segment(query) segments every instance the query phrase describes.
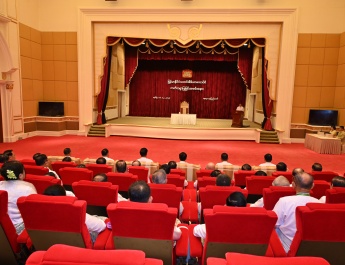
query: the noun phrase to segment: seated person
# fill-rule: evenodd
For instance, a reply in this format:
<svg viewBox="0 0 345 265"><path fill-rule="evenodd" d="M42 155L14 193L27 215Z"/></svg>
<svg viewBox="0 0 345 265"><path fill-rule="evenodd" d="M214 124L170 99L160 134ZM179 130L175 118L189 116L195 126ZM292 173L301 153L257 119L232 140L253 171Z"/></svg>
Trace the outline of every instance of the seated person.
<svg viewBox="0 0 345 265"><path fill-rule="evenodd" d="M272 163L272 159L273 159L271 154L269 153L265 154L264 157L265 163L260 164L259 166L265 166L263 167L272 166L276 166L276 165Z"/></svg>
<svg viewBox="0 0 345 265"><path fill-rule="evenodd" d="M257 176L267 176L267 173L261 170L258 170L257 173L256 171L254 175Z"/></svg>
<svg viewBox="0 0 345 265"><path fill-rule="evenodd" d="M62 161L63 162L72 162L72 161L71 157L67 156L63 158Z"/></svg>
<svg viewBox="0 0 345 265"><path fill-rule="evenodd" d="M321 172L322 170L322 165L321 164L316 162L316 164L315 162L312 166L312 171L316 171Z"/></svg>
<svg viewBox="0 0 345 265"><path fill-rule="evenodd" d="M287 166L284 162L280 162L278 163L277 163L276 167L276 171L282 171L286 172L287 170Z"/></svg>
<svg viewBox="0 0 345 265"><path fill-rule="evenodd" d="M106 164L106 159L104 157L100 157L96 159L96 164Z"/></svg>
<svg viewBox="0 0 345 265"><path fill-rule="evenodd" d="M0 182L0 190L7 191L8 195L8 214L15 228L18 235L21 234L25 227L19 210L17 206L17 202L18 198L23 196L27 196L31 194L37 194L36 188L31 183L24 181L25 177L25 173L23 164L21 162L13 160L14 161L8 161L3 164L1 168L1 175L5 180Z"/></svg>
<svg viewBox="0 0 345 265"><path fill-rule="evenodd" d="M106 160L107 161L115 163L113 162L115 161L111 158L109 158L109 150L107 148L104 148L104 150L103 148L101 152L102 158L103 156Z"/></svg>
<svg viewBox="0 0 345 265"><path fill-rule="evenodd" d="M41 166L46 168L55 175L55 178L60 179L60 178L56 172L50 169L50 163L47 156L44 154L38 153L34 155L34 159L37 166Z"/></svg>
<svg viewBox="0 0 345 265"><path fill-rule="evenodd" d="M216 166L219 167L226 165L232 165L232 164L228 162L228 154L226 153L222 153L221 156L221 160L222 162L217 163Z"/></svg>
<svg viewBox="0 0 345 265"><path fill-rule="evenodd" d="M341 187L345 188L345 178L340 176L337 176L333 178L331 182L330 188L332 189L334 187ZM325 203L326 201L326 196L322 196L319 200L320 202Z"/></svg>
<svg viewBox="0 0 345 265"><path fill-rule="evenodd" d="M128 192L129 194L129 201L143 203L152 203L153 199L150 188L146 182L142 181L135 181L130 187ZM182 233L179 227L176 226L181 222L177 218L176 220L173 235L173 240L178 240L181 236Z"/></svg>
<svg viewBox="0 0 345 265"><path fill-rule="evenodd" d="M126 162L123 160L118 160L117 162L116 160L115 168L116 166L116 171L119 173L126 173L128 171Z"/></svg>
<svg viewBox="0 0 345 265"><path fill-rule="evenodd" d="M67 157L71 157L71 149L69 148L65 148L63 151L64 156Z"/></svg>
<svg viewBox="0 0 345 265"><path fill-rule="evenodd" d="M332 137L336 137L338 133L335 125L331 126L330 135L331 133Z"/></svg>
<svg viewBox="0 0 345 265"><path fill-rule="evenodd" d="M243 164L241 168L241 170L247 171L251 171L252 169L252 167L248 164Z"/></svg>
<svg viewBox="0 0 345 265"><path fill-rule="evenodd" d="M137 160L141 162L150 163L151 163L154 161L152 160L148 158L147 159L148 149L144 147L142 148L141 148L139 152L141 157L138 159Z"/></svg>
<svg viewBox="0 0 345 265"><path fill-rule="evenodd" d="M164 164L160 165L159 169L161 169L165 171L167 173L165 174L170 174L170 166L167 164Z"/></svg>
<svg viewBox="0 0 345 265"><path fill-rule="evenodd" d="M104 221L106 217L97 216L93 216L86 213L86 216L85 223L87 227L91 237L92 242L94 243L99 233L105 230L106 226L106 225ZM62 186L58 185L53 185L46 188L46 189L43 194L49 196L66 196L66 192L65 190Z"/></svg>
<svg viewBox="0 0 345 265"><path fill-rule="evenodd" d="M132 162L132 166L141 166L141 162L139 160L135 160Z"/></svg>
<svg viewBox="0 0 345 265"><path fill-rule="evenodd" d="M236 207L246 207L247 204L245 196L244 197L243 193L237 191L232 193L227 197L225 206ZM194 227L193 234L194 236L202 238L204 240L206 237L206 225L204 224L199 224Z"/></svg>

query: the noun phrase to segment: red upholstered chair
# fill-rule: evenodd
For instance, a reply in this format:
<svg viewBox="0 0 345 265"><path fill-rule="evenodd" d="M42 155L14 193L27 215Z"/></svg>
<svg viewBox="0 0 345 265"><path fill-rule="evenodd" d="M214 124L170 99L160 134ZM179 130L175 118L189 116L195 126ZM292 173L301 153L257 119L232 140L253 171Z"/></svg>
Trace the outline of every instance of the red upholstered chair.
<svg viewBox="0 0 345 265"><path fill-rule="evenodd" d="M92 171L94 176L98 174L103 173L113 172L113 167L109 165L103 164L86 164L86 168Z"/></svg>
<svg viewBox="0 0 345 265"><path fill-rule="evenodd" d="M67 168L62 168L60 171L60 177L62 181L65 188L71 190L72 184L73 182L77 182L81 180L92 180L93 178L93 171L89 170L86 168L81 168L69 167L65 167Z"/></svg>
<svg viewBox="0 0 345 265"><path fill-rule="evenodd" d="M183 170L176 168L178 169L172 169L170 170L170 174L177 174L184 177L186 176L186 172ZM344 175L345 177L345 172Z"/></svg>
<svg viewBox="0 0 345 265"><path fill-rule="evenodd" d="M144 167L145 166L129 166L128 168L128 172L138 176L138 180L142 180L146 182L148 182L148 179L149 169Z"/></svg>
<svg viewBox="0 0 345 265"><path fill-rule="evenodd" d="M118 195L118 185L113 185L109 182L96 182L85 180L80 180L82 181L72 183L72 188L75 195L79 200L85 200L87 203L87 213L93 215L103 216L107 216L106 206L111 203L117 203Z"/></svg>
<svg viewBox="0 0 345 265"><path fill-rule="evenodd" d="M262 197L263 191L263 189L272 186L272 182L274 181L275 177L265 176L248 176L250 177L246 177L246 188L248 191L248 202L254 202L258 199Z"/></svg>
<svg viewBox="0 0 345 265"><path fill-rule="evenodd" d="M272 177L277 177L282 175L282 176L286 177L289 181L291 183L292 183L293 175L292 177L292 172L290 171L282 172L284 171L277 171L272 173Z"/></svg>
<svg viewBox="0 0 345 265"><path fill-rule="evenodd" d="M268 210L273 210L273 209L275 205L281 197L296 195L296 191L291 187L283 187L275 186L271 186L268 188L264 188L263 191L263 196L264 208Z"/></svg>
<svg viewBox="0 0 345 265"><path fill-rule="evenodd" d="M208 258L207 265L247 265L251 264L256 265L306 265L310 264L317 265L330 265L325 259L316 257L285 257L281 258L273 257L265 257L246 254L236 253L226 253L226 259L216 258Z"/></svg>
<svg viewBox="0 0 345 265"><path fill-rule="evenodd" d="M289 251L288 256L310 256L321 257L327 260L331 265L340 265L345 264L345 257L341 254L345 246L345 229L343 229L345 218L345 204L331 204L309 203L305 206L296 207L296 226L297 230Z"/></svg>
<svg viewBox="0 0 345 265"><path fill-rule="evenodd" d="M205 177L209 177L211 173L213 170L201 169L199 170L197 170L196 173L196 177L199 178Z"/></svg>
<svg viewBox="0 0 345 265"><path fill-rule="evenodd" d="M206 228L206 237L203 248L200 242L198 246L194 244L195 240L191 238L191 248L190 253L192 257L199 256L201 252L199 248L202 248L202 260L201 264L206 264L207 257L224 257L226 252L234 252L259 255L264 256L267 251L272 233L275 233L274 229L277 219L277 215L272 211L268 211L263 208L241 207L218 206L219 205L213 207L213 209L204 209L204 216Z"/></svg>
<svg viewBox="0 0 345 265"><path fill-rule="evenodd" d="M326 190L330 188L330 183L324 180L314 180L314 186L312 190L312 196L318 199L319 199L323 196L325 196Z"/></svg>
<svg viewBox="0 0 345 265"><path fill-rule="evenodd" d="M107 243L106 249L120 249L135 249L144 251L147 257L161 259L164 264L174 264L174 250L178 256L187 255L188 237L188 231L181 228L183 235L177 242L176 246L174 249L173 232L177 213L177 209L173 208L169 208L166 204L154 203L137 203L136 202L120 202L117 204L109 204L107 208L108 213L112 226L112 237Z"/></svg>
<svg viewBox="0 0 345 265"><path fill-rule="evenodd" d="M181 176L178 174L167 174L167 180L168 184L173 184L177 187L179 187L184 188L185 178L186 177Z"/></svg>
<svg viewBox="0 0 345 265"><path fill-rule="evenodd" d="M91 238L85 223L86 213L86 202L79 200L75 197L67 196L48 196L37 194L33 194L26 197L22 197L18 199L17 204L25 224L25 228L31 239L36 250L46 250L54 244L63 244L87 248L93 248ZM94 245L103 245L103 250L110 232L106 230L99 234Z"/></svg>
<svg viewBox="0 0 345 265"><path fill-rule="evenodd" d="M18 236L11 220L8 214L8 195L6 191L0 190L0 260L1 264L12 265L17 265L16 255L18 257L21 250L20 246L17 242L17 238Z"/></svg>
<svg viewBox="0 0 345 265"><path fill-rule="evenodd" d="M110 182L114 185L118 185L120 194L128 198L128 190L131 184L137 181L138 181L138 176L134 175L131 173L124 173L110 172L106 174L108 179L108 182Z"/></svg>
<svg viewBox="0 0 345 265"><path fill-rule="evenodd" d="M56 244L48 249L47 251L37 251L32 254L27 261L25 265L40 265L57 264L80 265L84 264L101 265L107 264L108 265L163 265L163 262L161 260L145 258L145 253L141 251L133 250L93 250L58 244Z"/></svg>
<svg viewBox="0 0 345 265"><path fill-rule="evenodd" d="M46 175L49 171L49 169L42 166L25 165L24 163L24 165L25 172L26 174L41 175Z"/></svg>
<svg viewBox="0 0 345 265"><path fill-rule="evenodd" d="M205 177L201 177L197 179L198 181L198 188L205 187L209 185L215 185L216 183L216 177L209 177L203 176Z"/></svg>
<svg viewBox="0 0 345 265"><path fill-rule="evenodd" d="M338 173L331 171L313 171L308 174L311 174L313 176L314 180L324 180L328 182L331 182L334 177L338 176Z"/></svg>
<svg viewBox="0 0 345 265"><path fill-rule="evenodd" d="M326 203L345 203L345 188L341 187L334 187L330 189L327 189L326 192Z"/></svg>
<svg viewBox="0 0 345 265"><path fill-rule="evenodd" d="M21 159L20 161L23 165L27 165L36 166L36 164L35 160L31 159Z"/></svg>
<svg viewBox="0 0 345 265"><path fill-rule="evenodd" d="M249 171L241 170L239 170L235 172L234 171L235 185L241 187L245 187L246 185L246 177L254 175L256 171L253 170Z"/></svg>
<svg viewBox="0 0 345 265"><path fill-rule="evenodd" d="M60 175L59 171L60 171L61 168L68 167L75 167L78 165L74 162L70 162L56 161L57 162L52 162L51 164L52 168L56 173Z"/></svg>
<svg viewBox="0 0 345 265"><path fill-rule="evenodd" d="M43 194L43 193L47 187L54 185L61 185L61 180L59 179L54 178L56 177L38 175L26 174L24 180L33 184L35 187L38 194Z"/></svg>
<svg viewBox="0 0 345 265"><path fill-rule="evenodd" d="M151 195L153 198L152 202L155 203L164 203L168 205L168 207L171 207L179 209L181 200L182 198L182 188L180 187L176 187L175 185L171 184L159 184L149 183L149 184L151 191Z"/></svg>

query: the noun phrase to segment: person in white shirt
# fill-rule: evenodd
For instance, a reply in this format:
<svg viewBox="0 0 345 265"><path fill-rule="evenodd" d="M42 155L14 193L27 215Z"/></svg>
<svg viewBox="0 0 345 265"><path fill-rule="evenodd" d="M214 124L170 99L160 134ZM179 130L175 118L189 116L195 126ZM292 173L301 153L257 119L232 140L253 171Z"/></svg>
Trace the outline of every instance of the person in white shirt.
<svg viewBox="0 0 345 265"><path fill-rule="evenodd" d="M265 154L264 157L265 163L260 164L259 166L266 166L264 167L271 166L276 166L276 165L272 163L272 155L269 153Z"/></svg>
<svg viewBox="0 0 345 265"><path fill-rule="evenodd" d="M333 178L331 182L330 188L332 189L334 187L340 187L345 188L345 178L340 176L337 176ZM326 203L326 196L323 196L318 200L322 203Z"/></svg>
<svg viewBox="0 0 345 265"><path fill-rule="evenodd" d="M20 162L14 160L5 162L1 168L1 174L6 181L0 181L0 190L7 191L8 195L8 214L15 228L18 235L21 234L25 227L19 210L17 206L17 202L18 198L23 196L27 196L31 194L37 194L36 188L32 184L28 182L24 181L25 177L24 165Z"/></svg>
<svg viewBox="0 0 345 265"><path fill-rule="evenodd" d="M186 162L187 156L187 154L185 152L181 152L179 155L180 162L178 163L188 163Z"/></svg>
<svg viewBox="0 0 345 265"><path fill-rule="evenodd" d="M37 166L41 166L47 168L50 173L54 174L55 178L60 179L59 175L55 172L56 171L51 170L50 166L50 162L45 154L39 153L34 155L34 159Z"/></svg>
<svg viewBox="0 0 345 265"><path fill-rule="evenodd" d="M236 111L243 111L244 113L244 107L240 104L239 104L236 109Z"/></svg>
<svg viewBox="0 0 345 265"><path fill-rule="evenodd" d="M113 162L114 164L114 160L110 158L109 157L109 150L107 148L103 148L105 149L102 149L101 153L102 157L106 159L107 162Z"/></svg>
<svg viewBox="0 0 345 265"><path fill-rule="evenodd" d="M152 160L148 158L147 159L148 149L144 147L142 148L141 148L139 152L141 157L138 159L137 160L141 162L150 163L151 163L154 161Z"/></svg>
<svg viewBox="0 0 345 265"><path fill-rule="evenodd" d="M218 163L217 162L216 167L220 167L226 165L232 165L232 164L228 162L228 154L226 153L222 153L221 156L221 161L223 161Z"/></svg>
<svg viewBox="0 0 345 265"><path fill-rule="evenodd" d="M310 190L314 187L313 181L313 177L309 174L305 172L296 174L293 178L292 186L296 191L296 195L283 197L279 199L275 206L273 210L277 215L278 218L276 224L276 231L286 253L288 253L292 241L295 235L296 231L296 224L295 211L298 206L305 206L308 202L319 203L319 200L315 198L310 196Z"/></svg>

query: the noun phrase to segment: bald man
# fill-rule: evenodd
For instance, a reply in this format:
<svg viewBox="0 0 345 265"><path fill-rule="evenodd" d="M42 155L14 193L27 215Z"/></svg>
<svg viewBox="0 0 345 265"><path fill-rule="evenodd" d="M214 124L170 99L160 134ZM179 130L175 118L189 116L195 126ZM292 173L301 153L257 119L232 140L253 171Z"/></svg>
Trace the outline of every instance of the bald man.
<svg viewBox="0 0 345 265"><path fill-rule="evenodd" d="M283 246L286 253L289 251L292 240L295 235L296 231L296 226L295 211L298 206L305 206L308 202L316 203L320 203L318 199L310 196L310 191L314 185L313 181L313 177L309 174L305 172L301 172L293 176L292 186L296 191L296 195L283 197L279 199L274 208L273 211L277 214L278 218L276 225L276 231L281 241Z"/></svg>

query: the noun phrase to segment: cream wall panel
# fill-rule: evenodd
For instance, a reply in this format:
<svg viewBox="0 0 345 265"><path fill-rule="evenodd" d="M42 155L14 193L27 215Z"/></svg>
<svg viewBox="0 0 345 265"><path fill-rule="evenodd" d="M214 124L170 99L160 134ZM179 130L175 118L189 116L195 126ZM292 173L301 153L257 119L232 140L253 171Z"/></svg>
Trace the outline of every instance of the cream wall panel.
<svg viewBox="0 0 345 265"><path fill-rule="evenodd" d="M23 124L22 119L15 119L13 122L13 129L14 133L19 133L23 132Z"/></svg>
<svg viewBox="0 0 345 265"><path fill-rule="evenodd" d="M19 36L18 27L17 23L11 22L8 25L8 30L9 28L8 35L8 43L12 59L13 67L19 69L19 64L20 60L19 53Z"/></svg>
<svg viewBox="0 0 345 265"><path fill-rule="evenodd" d="M17 0L7 0L7 12L8 16L14 19L17 19L17 7L16 9ZM5 0L1 0L3 1Z"/></svg>
<svg viewBox="0 0 345 265"><path fill-rule="evenodd" d="M19 71L15 71L12 75L12 79L14 80L14 87L12 91L12 105L13 117L21 117L22 115L22 97L21 86L21 82L19 74Z"/></svg>
<svg viewBox="0 0 345 265"><path fill-rule="evenodd" d="M0 14L4 16L7 16L6 4L7 0L0 0Z"/></svg>
<svg viewBox="0 0 345 265"><path fill-rule="evenodd" d="M17 0L17 10L18 20L22 23L26 25L36 29L36 30L40 30L39 23L40 19L38 18L40 17L39 12L40 12L39 5L39 0ZM52 1L47 1L47 4L54 2ZM56 3L58 6L58 1ZM9 0L7 1L11 1L13 0Z"/></svg>

